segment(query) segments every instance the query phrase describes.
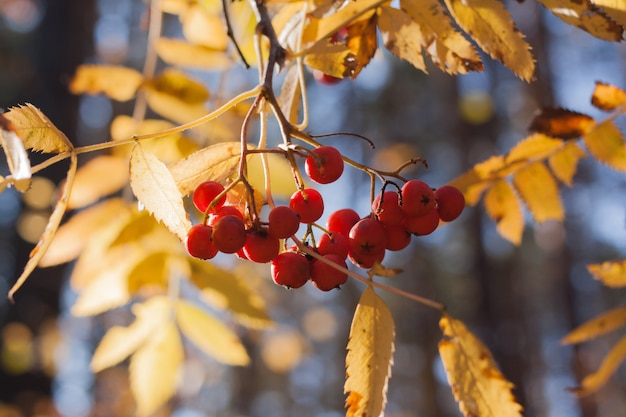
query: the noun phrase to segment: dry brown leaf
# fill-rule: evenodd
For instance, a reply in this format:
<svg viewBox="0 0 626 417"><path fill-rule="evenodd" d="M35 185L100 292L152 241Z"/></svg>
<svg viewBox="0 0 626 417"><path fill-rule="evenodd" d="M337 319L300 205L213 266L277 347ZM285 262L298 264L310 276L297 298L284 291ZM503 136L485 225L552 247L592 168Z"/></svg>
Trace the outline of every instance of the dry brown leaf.
<svg viewBox="0 0 626 417"><path fill-rule="evenodd" d="M171 65L205 70L210 71L221 71L230 67L234 63L225 51L212 49L202 45L195 45L180 39L162 37L157 40L155 47L158 54L162 60Z"/></svg>
<svg viewBox="0 0 626 417"><path fill-rule="evenodd" d="M512 394L513 384L502 375L497 366L490 351L475 335L470 332L462 322L445 314L440 321L440 326L445 337L439 344L439 351L448 376L448 380L455 398L464 417L478 416L483 417L521 417L522 406L516 402Z"/></svg>
<svg viewBox="0 0 626 417"><path fill-rule="evenodd" d="M538 0L542 4L556 16L566 23L575 27L583 30L600 39L608 41L621 41L623 33L623 27L615 22L602 11L587 0Z"/></svg>
<svg viewBox="0 0 626 417"><path fill-rule="evenodd" d="M626 172L626 142L622 133L618 126L610 119L609 119L595 125L592 129L583 136L583 140L590 154L600 162L620 172Z"/></svg>
<svg viewBox="0 0 626 417"><path fill-rule="evenodd" d="M626 105L626 92L618 87L600 82L596 82L595 88L592 97L591 101L594 106L602 110L611 111L617 108L617 107ZM623 2L626 6L626 0Z"/></svg>
<svg viewBox="0 0 626 417"><path fill-rule="evenodd" d="M513 183L521 198L525 202L535 221L539 223L550 220L562 221L565 213L561 201L557 182L543 162L538 161L530 164L526 167L516 172L513 177Z"/></svg>
<svg viewBox="0 0 626 417"><path fill-rule="evenodd" d="M508 240L515 245L519 245L522 239L525 222L520 200L511 185L507 182L503 180L497 180L489 189L485 195L484 203L487 214L496 221L497 229L501 236Z"/></svg>
<svg viewBox="0 0 626 417"><path fill-rule="evenodd" d="M47 153L59 153L68 151L73 149L73 145L65 135L37 108L28 103L21 106L11 108L8 112L3 114L11 123L11 127L23 141L26 149Z"/></svg>
<svg viewBox="0 0 626 417"><path fill-rule="evenodd" d="M396 56L407 61L423 72L427 72L421 51L423 42L420 26L408 15L402 10L384 6L379 9L378 18L378 23L379 27L385 47Z"/></svg>
<svg viewBox="0 0 626 417"><path fill-rule="evenodd" d="M127 67L107 65L82 65L77 68L76 73L72 79L69 86L70 91L74 94L103 94L117 101L127 101L133 98L143 81L143 75L138 71Z"/></svg>
<svg viewBox="0 0 626 417"><path fill-rule="evenodd" d="M601 336L626 325L626 306L621 306L603 313L585 322L567 334L561 341L562 344L575 344L587 341Z"/></svg>
<svg viewBox="0 0 626 417"><path fill-rule="evenodd" d="M533 119L529 127L529 130L549 136L566 140L570 139L574 139L587 133L595 126L595 120L588 115L570 110L559 108L543 108Z"/></svg>
<svg viewBox="0 0 626 417"><path fill-rule="evenodd" d="M121 190L124 186L128 184L129 176L128 169L128 158L108 155L100 155L90 160L79 168L77 172L72 193L68 201L68 208L72 209L84 207L93 203L104 197Z"/></svg>
<svg viewBox="0 0 626 417"><path fill-rule="evenodd" d="M591 264L587 266L588 271L592 274L593 278L600 281L605 285L609 287L626 287L626 259L621 261L611 261L600 264Z"/></svg>
<svg viewBox="0 0 626 417"><path fill-rule="evenodd" d="M599 368L596 372L586 376L581 382L580 386L570 390L579 396L585 396L595 392L608 382L608 381L618 367L619 367L626 357L626 336L623 336L611 349L604 358Z"/></svg>

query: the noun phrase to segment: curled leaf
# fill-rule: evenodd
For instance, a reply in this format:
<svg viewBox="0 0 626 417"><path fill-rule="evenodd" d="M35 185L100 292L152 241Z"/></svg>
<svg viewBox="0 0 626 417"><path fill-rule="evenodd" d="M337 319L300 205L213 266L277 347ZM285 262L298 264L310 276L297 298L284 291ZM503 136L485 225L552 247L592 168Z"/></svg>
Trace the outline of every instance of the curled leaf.
<svg viewBox="0 0 626 417"><path fill-rule="evenodd" d="M570 110L559 108L553 108L549 107L542 109L533 119L529 127L531 131L566 140L570 139L574 139L584 135L592 129L596 122L592 117L585 114Z"/></svg>

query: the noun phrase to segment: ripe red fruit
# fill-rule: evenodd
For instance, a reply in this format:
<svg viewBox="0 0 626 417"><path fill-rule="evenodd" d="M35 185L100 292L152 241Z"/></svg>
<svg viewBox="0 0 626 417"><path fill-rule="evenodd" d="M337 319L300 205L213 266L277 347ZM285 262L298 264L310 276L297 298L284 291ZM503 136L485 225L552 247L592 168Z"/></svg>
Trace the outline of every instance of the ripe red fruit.
<svg viewBox="0 0 626 417"><path fill-rule="evenodd" d="M439 188L434 193L437 204L437 209L440 219L447 222L454 220L460 216L465 206L465 199L463 193L455 187L447 185Z"/></svg>
<svg viewBox="0 0 626 417"><path fill-rule="evenodd" d="M218 251L214 246L211 240L212 231L212 227L204 224L196 224L190 228L185 239L185 246L189 255L201 259L210 259L216 256Z"/></svg>
<svg viewBox="0 0 626 417"><path fill-rule="evenodd" d="M200 212L204 213L212 202L224 189L223 185L214 181L207 181L200 184L195 190L192 197L195 206ZM226 200L226 195L223 195L215 204L212 209L214 211L222 207Z"/></svg>
<svg viewBox="0 0 626 417"><path fill-rule="evenodd" d="M360 220L359 214L355 210L348 208L344 208L346 209L341 209L334 212L329 215L326 226L326 229L332 232L337 232L348 236L352 227Z"/></svg>
<svg viewBox="0 0 626 417"><path fill-rule="evenodd" d="M312 261L311 272L311 279L314 286L323 291L329 291L340 286L346 282L348 277L346 273L337 269L333 266L316 259ZM348 268L344 259L334 254L328 254L323 256L327 260L344 268Z"/></svg>
<svg viewBox="0 0 626 417"><path fill-rule="evenodd" d="M312 150L310 156L309 154L305 160L305 171L311 180L321 184L326 184L334 182L342 175L344 168L344 162L340 152L335 148L331 146L321 146Z"/></svg>
<svg viewBox="0 0 626 417"><path fill-rule="evenodd" d="M427 235L435 231L439 224L439 215L436 209L432 208L427 214L420 216L410 217L406 217L404 221L404 225L407 231L415 235L421 236L422 235Z"/></svg>
<svg viewBox="0 0 626 417"><path fill-rule="evenodd" d="M419 180L409 180L402 188L402 205L401 207L406 216L413 216L413 217L425 215L434 207L435 203L434 193L430 186L424 182Z"/></svg>
<svg viewBox="0 0 626 417"><path fill-rule="evenodd" d="M307 282L310 277L311 271L309 260L304 256L293 252L288 251L286 252L282 252L273 259L271 265L271 273L273 281L278 285L284 286L288 288L300 288Z"/></svg>
<svg viewBox="0 0 626 417"><path fill-rule="evenodd" d="M280 253L280 240L277 238L270 235L266 229L261 229L248 232L246 241L243 247L243 253L246 258L254 262L261 263L267 263L274 259Z"/></svg>
<svg viewBox="0 0 626 417"><path fill-rule="evenodd" d="M399 204L399 197L397 192L391 191L386 191L382 194L377 195L372 204L372 211L383 224L388 225L397 225L401 223L405 215Z"/></svg>
<svg viewBox="0 0 626 417"><path fill-rule="evenodd" d="M236 216L242 220L244 220L244 216L238 208L234 206L224 205L216 211L210 215L208 220L208 224L212 226L221 218L230 215Z"/></svg>
<svg viewBox="0 0 626 417"><path fill-rule="evenodd" d="M218 219L213 226L212 238L213 244L220 252L227 253L235 253L242 249L246 242L247 236L244 223L242 219L234 215L228 215Z"/></svg>
<svg viewBox="0 0 626 417"><path fill-rule="evenodd" d="M268 216L268 230L271 235L277 238L282 239L288 238L297 232L300 226L300 219L297 213L287 206L275 206L270 212Z"/></svg>
<svg viewBox="0 0 626 417"><path fill-rule="evenodd" d="M350 231L349 238L349 258L354 264L363 268L370 268L377 262L381 262L384 257L387 244L386 234L382 223L375 219L371 218L365 218L356 223Z"/></svg>
<svg viewBox="0 0 626 417"><path fill-rule="evenodd" d="M346 235L336 232L331 235L327 234L323 234L317 241L317 250L320 255L334 254L345 260L348 255L349 249L349 239Z"/></svg>
<svg viewBox="0 0 626 417"><path fill-rule="evenodd" d="M411 239L411 235L406 229L404 225L401 224L397 225L384 225L386 236L387 241L386 250L397 251L404 249L410 244Z"/></svg>
<svg viewBox="0 0 626 417"><path fill-rule="evenodd" d="M339 78L323 72L319 70L315 69L314 71L313 69L313 76L316 81L321 84L326 85L334 85L342 81L342 78Z"/></svg>
<svg viewBox="0 0 626 417"><path fill-rule="evenodd" d="M301 223L308 224L313 223L319 219L322 216L324 208L324 204L322 196L317 190L311 188L307 188L302 190L298 190L290 197L289 207L299 215Z"/></svg>

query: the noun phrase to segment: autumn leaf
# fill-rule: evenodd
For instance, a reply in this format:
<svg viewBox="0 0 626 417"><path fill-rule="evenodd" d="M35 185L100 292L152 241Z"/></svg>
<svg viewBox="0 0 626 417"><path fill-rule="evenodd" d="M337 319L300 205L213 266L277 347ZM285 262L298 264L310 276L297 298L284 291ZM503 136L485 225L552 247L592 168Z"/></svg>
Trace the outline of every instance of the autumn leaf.
<svg viewBox="0 0 626 417"><path fill-rule="evenodd" d="M3 114L11 123L11 127L22 140L26 149L31 149L35 151L47 153L59 153L68 151L73 149L73 145L65 135L37 108L28 102L27 104L12 108L7 112Z"/></svg>
<svg viewBox="0 0 626 417"><path fill-rule="evenodd" d="M621 106L626 106L626 92L620 88L613 85L607 84L600 82L596 82L595 88L590 102L596 107L602 110L611 111Z"/></svg>
<svg viewBox="0 0 626 417"><path fill-rule="evenodd" d="M191 225L182 200L182 196L171 173L163 163L151 154L144 152L139 142L133 149L130 162L130 183L134 194L147 210L152 214L183 242Z"/></svg>
<svg viewBox="0 0 626 417"><path fill-rule="evenodd" d="M346 379L343 392L349 395L346 400L347 417L376 416L382 415L385 407L387 390L393 359L395 328L393 317L382 299L378 297L372 288L368 287L363 293L358 304L352 321L347 349L346 364Z"/></svg>
<svg viewBox="0 0 626 417"><path fill-rule="evenodd" d="M241 366L249 364L250 359L241 341L234 331L199 307L186 301L179 301L176 305L176 320L183 335L206 354L225 364Z"/></svg>
<svg viewBox="0 0 626 417"><path fill-rule="evenodd" d="M492 184L493 180L501 178L500 172L505 166L505 161L504 156L493 156L483 162L479 163L462 175L449 183L463 192L467 205L476 205L479 201L482 195Z"/></svg>
<svg viewBox="0 0 626 417"><path fill-rule="evenodd" d="M180 39L161 37L156 41L155 48L160 58L168 64L188 68L200 69L210 71L223 71L233 64L233 60L222 50L218 50L212 49L206 46L193 44Z"/></svg>
<svg viewBox="0 0 626 417"><path fill-rule="evenodd" d="M531 131L566 140L580 137L591 131L595 124L594 119L588 115L570 110L559 108L552 108L548 107L542 109L533 119L528 129Z"/></svg>
<svg viewBox="0 0 626 417"><path fill-rule="evenodd" d="M285 77L281 86L280 94L277 98L280 107L290 123L298 124L298 121L301 107L302 89L300 82L300 73L298 65L290 65L285 72Z"/></svg>
<svg viewBox="0 0 626 417"><path fill-rule="evenodd" d="M484 203L487 214L496 221L496 227L501 236L516 245L521 243L524 227L524 216L520 201L512 186L507 182L503 180L497 180L489 189L485 195Z"/></svg>
<svg viewBox="0 0 626 417"><path fill-rule="evenodd" d="M0 144L5 154L9 171L11 174L11 183L17 191L24 192L30 188L31 180L31 167L29 158L21 139L15 132L2 129L0 129Z"/></svg>
<svg viewBox="0 0 626 417"><path fill-rule="evenodd" d="M143 81L143 75L138 71L127 67L108 65L82 65L77 68L76 73L72 79L69 86L70 91L74 94L103 94L117 101L127 101L133 98Z"/></svg>
<svg viewBox="0 0 626 417"><path fill-rule="evenodd" d="M158 292L165 291L168 286L170 276L175 272L169 267L173 257L168 251L156 251L148 254L130 270L126 277L128 290L129 294L136 295L141 291L149 290L150 295L156 290Z"/></svg>
<svg viewBox="0 0 626 417"><path fill-rule="evenodd" d="M626 28L626 2L623 0L591 0L591 3L601 8L604 12L607 15L614 21L620 25Z"/></svg>
<svg viewBox="0 0 626 417"><path fill-rule="evenodd" d="M530 47L526 42L523 36L516 27L509 13L504 7L501 1L497 0L446 0L445 2L450 12L460 27L475 40L478 45L494 59L500 61L524 81L531 81L535 68L535 63L530 51Z"/></svg>
<svg viewBox="0 0 626 417"><path fill-rule="evenodd" d="M452 391L461 411L465 417L477 416L486 417L521 417L522 407L515 400L512 394L513 384L502 375L497 366L490 351L475 335L470 332L462 322L445 314L440 321L440 326L445 337L439 344L439 350L448 378Z"/></svg>
<svg viewBox="0 0 626 417"><path fill-rule="evenodd" d="M609 119L597 124L593 129L583 136L583 140L590 154L600 162L618 171L626 172L626 144L622 132L613 121Z"/></svg>
<svg viewBox="0 0 626 417"><path fill-rule="evenodd" d="M589 320L577 327L566 335L561 341L562 344L575 344L587 341L598 337L608 333L618 328L626 325L626 306L621 306L603 313Z"/></svg>
<svg viewBox="0 0 626 417"><path fill-rule="evenodd" d="M539 223L550 220L562 221L564 217L564 211L559 194L558 185L556 181L548 169L543 162L538 161L532 163L515 173L513 177L513 182L517 191L522 199L526 204L534 218Z"/></svg>
<svg viewBox="0 0 626 417"><path fill-rule="evenodd" d="M568 0L540 0L538 1L556 16L566 23L583 30L600 39L608 41L621 41L624 28L615 22L601 10L588 1Z"/></svg>
<svg viewBox="0 0 626 417"><path fill-rule="evenodd" d="M226 51L229 41L221 16L217 13L208 13L206 9L200 5L191 5L181 16L182 29L184 37L193 44L200 45L216 50Z"/></svg>
<svg viewBox="0 0 626 417"><path fill-rule="evenodd" d="M427 73L421 50L422 38L421 30L418 24L407 15L404 11L385 6L379 9L378 20L379 27L385 47L395 55L409 62L418 69Z"/></svg>
<svg viewBox="0 0 626 417"><path fill-rule="evenodd" d="M127 304L131 301L131 295L128 286L128 275L139 261L145 257L145 253L139 250L133 252L128 256L124 257L122 252L129 253L128 251L123 251L120 249L115 252L117 256L108 256L107 259L115 258L117 262L111 264L107 267L99 270L97 274L89 278L88 283L82 285L77 298L71 309L71 313L78 317L91 316L103 313L112 309L121 307Z"/></svg>
<svg viewBox="0 0 626 417"><path fill-rule="evenodd" d="M586 154L577 143L571 142L565 144L562 148L551 155L548 159L549 166L556 178L568 186L573 186L573 178L577 170L577 166L580 159L584 158Z"/></svg>
<svg viewBox="0 0 626 417"><path fill-rule="evenodd" d="M533 161L543 159L549 156L564 145L563 141L539 133L530 136L517 143L507 154L505 158L505 163L510 165L519 161Z"/></svg>
<svg viewBox="0 0 626 417"><path fill-rule="evenodd" d="M293 172L290 163L281 155L273 154L269 154L264 156L266 157L268 169L268 173L270 180L272 195L277 198L289 199L293 193L297 190ZM257 154L252 154L247 158L248 180L251 186L256 190L265 190L265 171L263 167L261 155Z"/></svg>
<svg viewBox="0 0 626 417"><path fill-rule="evenodd" d="M97 201L102 198L120 190L127 184L129 179L128 166L128 159L109 155L100 155L88 161L77 170L74 184L72 194L68 202L68 208L72 209L85 207Z"/></svg>
<svg viewBox="0 0 626 417"><path fill-rule="evenodd" d="M326 74L339 78L344 78L349 77L358 70L359 64L353 51L343 44L332 44L324 40L311 49L304 59L304 63L309 67L320 71Z"/></svg>
<svg viewBox="0 0 626 417"><path fill-rule="evenodd" d="M598 370L594 373L587 375L581 382L580 386L575 388L569 389L578 396L585 396L595 392L608 382L609 378L613 375L617 368L619 367L626 357L626 336L623 336L611 349L604 358Z"/></svg>
<svg viewBox="0 0 626 417"><path fill-rule="evenodd" d="M591 264L587 266L588 271L592 274L593 278L600 281L605 285L609 287L613 287L617 288L622 287L626 287L626 260L619 261L612 261L599 264Z"/></svg>
<svg viewBox="0 0 626 417"><path fill-rule="evenodd" d="M377 34L376 30L377 24L377 16L375 15L370 18L361 20L351 24L348 28L347 46L354 55L357 65L355 69L350 71L348 75L354 80L363 68L369 64L377 49Z"/></svg>

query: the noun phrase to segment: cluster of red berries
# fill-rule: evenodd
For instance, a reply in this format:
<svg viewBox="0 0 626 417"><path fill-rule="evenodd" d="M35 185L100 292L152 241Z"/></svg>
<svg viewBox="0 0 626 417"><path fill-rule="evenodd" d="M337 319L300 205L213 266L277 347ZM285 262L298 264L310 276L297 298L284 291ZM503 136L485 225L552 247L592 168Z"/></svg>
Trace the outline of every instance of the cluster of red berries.
<svg viewBox="0 0 626 417"><path fill-rule="evenodd" d="M347 260L362 268L369 268L382 261L387 250L398 251L408 246L413 235L426 235L432 233L442 221L452 221L460 215L465 205L463 194L453 186L444 186L434 190L423 181L409 180L397 191L384 191L373 200L371 213L363 218L355 211L349 208L337 210L329 216L324 233L315 242L310 225L321 219L324 209L324 200L315 188L301 188L292 195L288 205L275 206L269 212L267 222L248 221L238 207L226 204L226 192L222 184L212 181L203 182L193 193L193 203L199 211L208 215L206 223L196 224L189 231L185 243L189 255L203 259L211 259L219 252L236 254L241 258L260 263L271 262L271 274L275 283L290 288L301 288L309 279L319 290L328 291L345 283L347 279ZM313 182L327 184L335 181L343 174L344 162L339 150L330 146L321 146L309 152L304 164L306 173ZM311 250L303 251L296 245L289 248L283 243L285 250L281 251L281 241L293 237L303 224L308 226L306 235L312 239L304 244ZM312 251L320 256L311 256Z"/></svg>

